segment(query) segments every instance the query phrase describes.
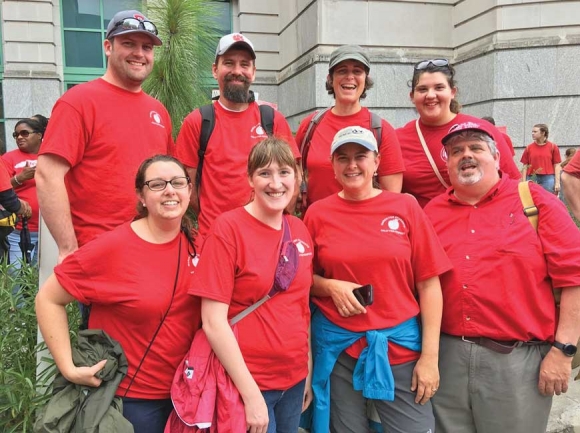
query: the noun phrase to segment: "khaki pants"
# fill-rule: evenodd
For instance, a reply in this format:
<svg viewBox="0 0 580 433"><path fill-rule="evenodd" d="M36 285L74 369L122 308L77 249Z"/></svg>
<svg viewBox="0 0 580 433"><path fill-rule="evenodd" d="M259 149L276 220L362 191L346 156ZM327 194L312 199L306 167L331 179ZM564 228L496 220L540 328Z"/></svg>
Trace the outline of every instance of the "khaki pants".
<svg viewBox="0 0 580 433"><path fill-rule="evenodd" d="M466 342L460 338L442 334L440 342L440 358L439 363L441 380L438 392L432 399L436 421L436 433L545 433L553 397L542 396L538 390L538 384L540 363L551 347L548 344L515 348L510 354L500 354L481 346Z"/></svg>

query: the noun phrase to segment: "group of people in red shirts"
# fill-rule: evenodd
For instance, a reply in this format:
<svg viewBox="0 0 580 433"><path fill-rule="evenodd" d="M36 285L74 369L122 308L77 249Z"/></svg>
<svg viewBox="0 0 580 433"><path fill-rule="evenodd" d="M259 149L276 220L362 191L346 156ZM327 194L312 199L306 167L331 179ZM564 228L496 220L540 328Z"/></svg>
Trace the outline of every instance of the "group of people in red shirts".
<svg viewBox="0 0 580 433"><path fill-rule="evenodd" d="M372 402L385 432L466 431L545 431L553 395L566 391L577 340L580 305L580 234L557 197L530 183L530 190L539 218L536 230L524 213L517 187L521 176L502 134L488 121L460 113L454 67L445 59L430 59L414 64L409 96L420 117L397 130L360 104L373 85L369 54L359 46L345 45L331 52L325 86L335 103L321 117L314 113L302 121L295 139L285 118L275 110L270 138L249 87L255 78L256 51L248 37L235 33L220 38L212 71L221 91L213 106L214 126L205 149L200 153L202 115L197 109L185 119L174 148L168 112L140 89L153 64L153 46L161 44L154 24L137 11L121 11L110 21L104 45L109 64L103 78L72 88L56 103L38 159L36 177L40 208L59 249L59 263L36 297L39 327L62 375L72 383L99 387L105 361L83 366L73 364L65 306L75 299L92 306L88 328L101 328L122 345L130 366L116 393L123 401L123 413L137 432L196 431L297 432L302 411L311 406L310 416L303 418L313 432L369 431L368 402ZM197 382L203 372L184 368L182 360L202 333L236 389L228 407L199 410L192 425L165 426L172 411L171 386L175 372ZM194 237L186 210L191 205L196 208L199 227ZM304 204L301 219L290 215L298 201ZM561 289L560 305L556 305L551 289ZM194 182L203 157L202 184Z"/></svg>

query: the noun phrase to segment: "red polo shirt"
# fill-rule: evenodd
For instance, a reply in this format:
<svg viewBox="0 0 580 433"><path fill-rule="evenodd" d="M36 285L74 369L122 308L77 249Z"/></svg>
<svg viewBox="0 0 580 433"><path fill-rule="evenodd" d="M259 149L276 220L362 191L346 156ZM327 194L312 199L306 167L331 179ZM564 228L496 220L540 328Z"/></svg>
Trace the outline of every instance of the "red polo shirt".
<svg viewBox="0 0 580 433"><path fill-rule="evenodd" d="M424 207L454 267L441 277L444 304L441 331L455 336L485 337L502 340L528 340L535 339L553 341L557 324L556 310L551 286L563 289L580 285L580 232L573 223L561 201L538 185L531 182L530 187L534 202L540 211L537 235L524 213L518 191L518 182L504 176L478 204L471 205L458 201L451 188Z"/></svg>

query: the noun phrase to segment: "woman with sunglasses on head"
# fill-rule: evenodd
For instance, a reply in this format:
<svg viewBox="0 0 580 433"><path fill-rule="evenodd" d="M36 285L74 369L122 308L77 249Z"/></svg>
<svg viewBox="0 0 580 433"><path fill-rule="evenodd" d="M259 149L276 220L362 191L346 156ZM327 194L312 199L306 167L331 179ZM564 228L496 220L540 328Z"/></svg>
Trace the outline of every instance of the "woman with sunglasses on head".
<svg viewBox="0 0 580 433"><path fill-rule="evenodd" d="M36 191L35 173L38 153L43 139L42 125L38 121L31 119L21 119L16 123L13 134L18 148L1 155L11 179L11 184L18 197L28 202L32 209L32 215L27 221L27 226L30 233L30 239L35 248L31 251L32 263L35 264L37 260L38 230L39 224L39 209ZM22 221L19 221L14 231L8 235L10 246L9 260L15 270L19 269L23 260L23 253L19 244L20 240L20 232L22 228Z"/></svg>
<svg viewBox="0 0 580 433"><path fill-rule="evenodd" d="M133 425L135 433L162 433L171 410L170 387L177 367L188 350L194 334L200 326L200 301L188 295L196 255L192 237L192 222L186 214L192 185L184 167L179 161L170 156L158 155L143 161L134 180L138 202L136 219L99 236L70 255L59 265L41 288L36 298L36 310L40 330L62 376L74 384L96 387L101 386L101 379L95 375L106 366L104 360L90 366L75 366L71 354L71 347L65 306L75 300L91 306L88 329L102 329L121 344L128 362L128 372L117 389L116 396L123 399L123 414Z"/></svg>
<svg viewBox="0 0 580 433"><path fill-rule="evenodd" d="M350 125L359 125L371 129L378 135L377 129L373 129L373 123L377 123L381 130L379 148L383 157L379 167L377 180L381 188L394 192L400 192L404 167L398 140L393 128L389 123L375 115L361 105L361 100L365 98L368 90L372 88L373 82L369 75L370 69L370 60L367 53L358 45L344 45L334 50L330 56L329 69L325 84L327 92L334 97L334 105L324 113L318 124L314 127L311 122L318 112L311 114L302 121L297 132L296 141L301 149L303 167L306 173L307 189L305 206L340 191L340 185L334 178L332 168L328 158L331 143L334 136L339 130ZM310 135L310 139L305 144L305 138ZM309 134L309 128L313 128Z"/></svg>
<svg viewBox="0 0 580 433"><path fill-rule="evenodd" d="M313 390L313 432L368 432L367 401L372 399L384 431L393 433L434 431L435 423L430 401L439 384L438 359L442 301L439 275L450 269L451 265L430 223L414 198L374 188L373 180L381 160L376 139L370 130L357 126L341 129L336 135L330 150L332 169L343 190L313 204L307 211L304 221L313 239L315 252L315 272L311 298L316 307L312 314ZM372 285L373 303L363 297L368 285ZM360 290L362 298L356 296Z"/></svg>
<svg viewBox="0 0 580 433"><path fill-rule="evenodd" d="M190 294L201 297L203 330L213 350L235 385L243 401L245 418L234 422L252 433L297 433L301 411L309 404L311 397L307 376L309 371L309 292L312 280L312 254L310 237L303 223L298 218L285 214L285 209L291 201L295 187L297 166L290 145L279 138L271 137L255 145L249 156L247 168L248 180L253 192L253 199L246 205L223 214L216 219L205 241ZM296 255L289 263L296 266L296 273L286 290L271 292L281 251ZM268 294L272 297L238 322L232 330L229 323L235 316Z"/></svg>
<svg viewBox="0 0 580 433"><path fill-rule="evenodd" d="M534 180L545 189L550 192L557 195L560 193L561 181L560 183L561 168L560 163L562 162L560 152L558 146L552 142L548 140L549 130L547 124L535 124L532 130L532 137L534 141L525 148L520 161L523 165L522 172L522 178L528 180Z"/></svg>
<svg viewBox="0 0 580 433"><path fill-rule="evenodd" d="M420 117L408 123L403 127L396 130L405 163L405 171L403 177L403 192L413 194L423 208L434 197L444 192L449 185L449 179L445 163L446 155L441 145L441 139L446 135L453 124L472 121L480 124L480 118L460 113L461 106L456 99L457 90L455 79L455 70L446 59L433 59L419 62L415 65L411 85L410 97ZM521 175L511 156L511 152L499 130L491 125L500 155L500 168L503 173L514 179L520 179Z"/></svg>

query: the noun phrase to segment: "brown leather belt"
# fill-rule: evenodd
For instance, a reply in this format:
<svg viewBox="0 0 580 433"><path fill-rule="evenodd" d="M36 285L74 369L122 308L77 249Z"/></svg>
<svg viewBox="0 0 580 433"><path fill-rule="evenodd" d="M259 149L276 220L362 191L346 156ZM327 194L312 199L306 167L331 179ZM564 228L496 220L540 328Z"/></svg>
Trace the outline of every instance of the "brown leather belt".
<svg viewBox="0 0 580 433"><path fill-rule="evenodd" d="M517 347L537 345L546 344L546 341L533 340L529 341L507 340L495 340L483 337L467 337L463 336L460 337L463 341L481 346L501 354L509 354Z"/></svg>

